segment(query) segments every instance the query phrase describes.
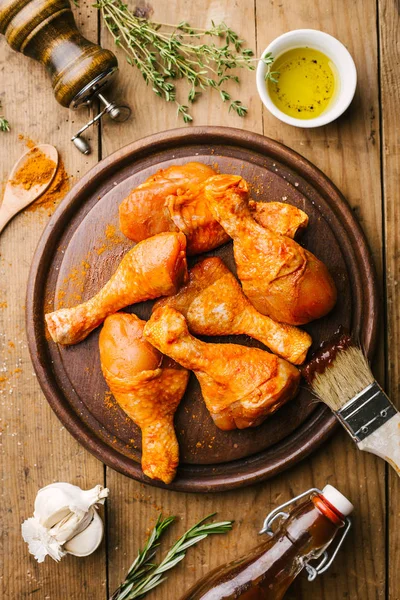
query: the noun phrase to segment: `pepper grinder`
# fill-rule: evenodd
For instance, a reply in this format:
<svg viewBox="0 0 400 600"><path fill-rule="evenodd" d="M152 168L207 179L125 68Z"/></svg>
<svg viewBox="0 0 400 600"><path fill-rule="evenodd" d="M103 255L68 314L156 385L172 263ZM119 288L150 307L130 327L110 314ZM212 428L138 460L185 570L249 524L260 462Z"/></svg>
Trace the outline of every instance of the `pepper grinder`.
<svg viewBox="0 0 400 600"><path fill-rule="evenodd" d="M7 41L12 48L42 63L50 76L55 97L62 106L74 109L90 105L97 97L104 106L101 111L72 137L73 144L84 154L90 154L90 147L87 141L82 137L82 133L89 127L100 120L104 114L108 114L113 120L125 121L131 114L129 107L117 105L107 100L103 93L104 89L114 77L118 69L118 61L113 53L87 40L79 32L68 0L0 0L0 33L4 34Z"/></svg>

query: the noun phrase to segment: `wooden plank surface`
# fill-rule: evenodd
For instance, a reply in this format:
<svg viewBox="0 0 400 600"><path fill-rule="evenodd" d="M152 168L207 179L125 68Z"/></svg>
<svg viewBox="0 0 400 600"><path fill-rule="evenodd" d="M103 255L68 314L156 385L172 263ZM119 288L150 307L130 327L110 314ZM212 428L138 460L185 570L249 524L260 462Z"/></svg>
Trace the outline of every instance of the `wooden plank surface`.
<svg viewBox="0 0 400 600"><path fill-rule="evenodd" d="M386 334L387 363L386 368L388 390L393 401L400 410L400 362L398 349L400 342L400 314L399 293L400 271L400 228L398 183L400 178L400 148L399 144L400 116L397 108L400 91L399 67L400 63L400 20L398 3L391 0L380 0L379 5L380 43L380 74L382 113L382 155L383 177L385 237L386 310L387 327ZM387 516L387 552L390 559L388 567L388 597L394 600L400 599L400 579L398 567L400 563L400 538L398 534L400 513L400 479L389 469L388 475Z"/></svg>
<svg viewBox="0 0 400 600"><path fill-rule="evenodd" d="M141 485L106 468L105 480L112 493L108 505L108 538L96 555L84 560L69 557L58 565L50 562L38 566L29 554L20 536L20 522L31 514L36 489L54 480L65 480L89 486L103 481L103 466L77 444L52 413L34 379L24 336L24 291L32 251L47 220L46 212L26 212L12 222L0 239L0 300L1 366L4 362L7 370L0 397L1 419L2 535L0 539L0 561L3 561L0 598L105 599L120 582L159 511L180 517L166 538L164 548L189 526L210 512L217 511L220 517L236 520L235 530L224 538L208 540L189 552L186 562L151 597L155 599L174 600L197 578L219 564L240 555L257 543L257 532L267 511L313 485L335 484L355 502L354 531L331 570L311 585L302 574L286 597L316 600L400 598L398 585L399 537L395 533L399 510L398 478L390 477L389 496L385 497L385 468L379 461L358 452L341 429L313 456L270 482L226 494L202 495L172 493ZM153 3L155 19L169 22L186 20L199 27L224 20L260 53L270 40L291 28L313 27L332 33L347 45L356 62L360 81L355 101L346 115L336 123L317 130L301 130L286 126L261 109L252 73L243 74L243 83L237 95L250 109L245 120L227 113L227 108L212 94L201 99L192 109L196 124L239 126L272 137L289 145L319 166L342 189L365 229L381 276L382 232L376 6L372 0L359 3L329 1L307 2L244 0L235 3L219 0L166 3L158 0ZM52 96L50 85L40 66L15 53L0 40L0 95L14 131L0 138L2 182L22 149L16 134L23 133L38 141L54 143L63 155L69 173L78 178L96 162L96 151L89 159L79 155L68 139L85 121L87 115L58 108ZM391 350L389 368L393 396L398 393L398 310L395 300L399 261L393 250L399 242L395 208L399 163L396 133L396 97L391 88L398 79L398 33L394 0L381 0L380 8L385 165L385 178L387 234L388 300ZM123 125L104 122L101 148L103 157L131 141L157 131L181 126L173 105L166 105L145 86L139 73L120 58L121 71L115 96L125 100L133 109L133 118ZM89 2L74 10L84 33L94 41L97 36L97 16ZM385 506L389 505L390 553L385 552ZM385 559L391 557L388 568L390 595L386 595ZM101 43L111 48L113 44L102 28ZM382 360L378 358L378 376L383 377Z"/></svg>
<svg viewBox="0 0 400 600"><path fill-rule="evenodd" d="M103 482L104 472L103 465L86 452L68 433L49 407L34 376L25 337L25 291L30 263L35 247L48 218L48 210L40 210L21 213L10 224L0 237L0 331L1 377L5 378L0 385L1 428L0 465L2 487L1 498L0 552L1 572L0 597L9 600L30 598L41 599L97 600L105 597L106 575L104 545L97 554L84 560L70 557L59 565L50 560L40 565L28 553L20 532L21 522L32 515L34 499L38 489L54 481L68 481L88 488ZM0 140L0 181L5 181L13 164L25 149L25 142L17 140L20 133L38 142L55 144L73 181L89 169L96 161L96 153L88 158L82 156L71 146L70 137L89 118L85 112L74 115L55 103L49 79L41 65L11 50L2 38L0 42L0 86L3 106L12 127L10 134L2 134ZM96 38L97 26L90 3L82 3L76 13L78 22L88 37Z"/></svg>

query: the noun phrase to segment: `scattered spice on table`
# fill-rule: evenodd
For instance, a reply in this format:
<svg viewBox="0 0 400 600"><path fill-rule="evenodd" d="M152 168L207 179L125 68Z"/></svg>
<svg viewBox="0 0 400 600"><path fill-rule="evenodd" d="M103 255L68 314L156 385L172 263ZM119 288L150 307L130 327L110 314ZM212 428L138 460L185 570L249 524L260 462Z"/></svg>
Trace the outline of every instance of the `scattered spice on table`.
<svg viewBox="0 0 400 600"><path fill-rule="evenodd" d="M18 137L19 140L24 142L27 148L29 149L34 148L37 144L30 138L27 136L22 135L24 134L19 134Z"/></svg>

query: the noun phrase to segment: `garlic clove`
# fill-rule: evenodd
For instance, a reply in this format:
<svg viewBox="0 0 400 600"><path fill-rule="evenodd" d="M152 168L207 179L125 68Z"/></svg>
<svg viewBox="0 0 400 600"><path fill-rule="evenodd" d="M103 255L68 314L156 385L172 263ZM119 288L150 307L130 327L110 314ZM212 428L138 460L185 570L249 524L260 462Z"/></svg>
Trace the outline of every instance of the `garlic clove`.
<svg viewBox="0 0 400 600"><path fill-rule="evenodd" d="M67 516L71 512L68 505L65 501L65 497L61 491L56 490L51 494L41 494L42 490L39 490L34 506L34 517L38 519L41 524L48 529L54 526L58 522Z"/></svg>
<svg viewBox="0 0 400 600"><path fill-rule="evenodd" d="M63 549L68 553L78 557L82 557L90 555L97 549L101 542L103 537L104 531L103 521L95 509L92 508L93 513L93 517L89 525L82 531L64 544Z"/></svg>
<svg viewBox="0 0 400 600"><path fill-rule="evenodd" d="M85 529L93 519L92 508L87 512L78 514L71 512L54 526L49 531L50 535L56 539L61 544L63 544L70 539Z"/></svg>

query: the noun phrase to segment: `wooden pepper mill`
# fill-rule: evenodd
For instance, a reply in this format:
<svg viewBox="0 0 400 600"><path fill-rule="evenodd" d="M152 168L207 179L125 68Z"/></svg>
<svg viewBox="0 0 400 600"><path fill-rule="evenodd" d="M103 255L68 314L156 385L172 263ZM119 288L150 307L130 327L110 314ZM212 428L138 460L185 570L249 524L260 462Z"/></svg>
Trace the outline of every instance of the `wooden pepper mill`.
<svg viewBox="0 0 400 600"><path fill-rule="evenodd" d="M121 121L126 120L130 114L130 108L109 103L101 92L114 76L118 68L118 61L113 53L87 40L78 31L70 5L69 0L0 0L0 33L4 34L9 45L14 49L42 63L46 68L51 78L55 98L62 106L75 109L89 104L98 97L104 106L101 112L84 126L72 139L77 148L85 154L90 153L90 148L86 140L80 136L86 129L96 122L106 113L113 119Z"/></svg>

